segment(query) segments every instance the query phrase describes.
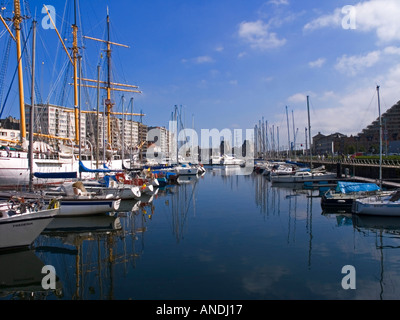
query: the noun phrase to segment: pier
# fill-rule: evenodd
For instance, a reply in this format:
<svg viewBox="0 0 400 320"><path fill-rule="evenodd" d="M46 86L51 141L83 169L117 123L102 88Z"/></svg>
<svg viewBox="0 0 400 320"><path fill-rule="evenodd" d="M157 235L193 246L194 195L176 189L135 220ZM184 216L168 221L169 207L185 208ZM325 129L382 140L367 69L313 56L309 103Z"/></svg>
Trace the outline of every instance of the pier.
<svg viewBox="0 0 400 320"><path fill-rule="evenodd" d="M333 158L321 158L313 157L312 163L314 168L316 167L325 166L328 171L337 172L338 176L337 180L344 180L364 182L380 184L379 179L379 174L380 164L378 159L369 159ZM383 159L382 164L382 186L389 188L400 188L400 160L389 160ZM291 160L293 161L309 165L310 163L310 159L305 157L301 157ZM277 161L285 161L282 159L274 159Z"/></svg>

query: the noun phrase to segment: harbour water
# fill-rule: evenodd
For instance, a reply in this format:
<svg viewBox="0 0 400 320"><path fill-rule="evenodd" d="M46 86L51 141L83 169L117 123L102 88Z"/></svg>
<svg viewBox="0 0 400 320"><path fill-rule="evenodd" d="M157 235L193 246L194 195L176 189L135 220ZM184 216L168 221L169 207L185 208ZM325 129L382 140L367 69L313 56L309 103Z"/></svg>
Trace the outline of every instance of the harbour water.
<svg viewBox="0 0 400 320"><path fill-rule="evenodd" d="M178 185L163 188L152 198L139 203L125 201L123 211L114 215L75 219L57 218L35 242L32 250L0 254L0 300L34 299L39 300L259 300L354 300L358 299L379 300L399 299L400 295L400 219L386 218L361 218L346 214L322 212L318 190L306 190L293 185L273 186L262 174L237 175L241 168L210 167L205 175L196 179L188 177ZM43 266L53 267L56 274L56 288L43 289ZM341 272L344 266L354 266L355 289L345 289L342 283L347 274Z"/></svg>

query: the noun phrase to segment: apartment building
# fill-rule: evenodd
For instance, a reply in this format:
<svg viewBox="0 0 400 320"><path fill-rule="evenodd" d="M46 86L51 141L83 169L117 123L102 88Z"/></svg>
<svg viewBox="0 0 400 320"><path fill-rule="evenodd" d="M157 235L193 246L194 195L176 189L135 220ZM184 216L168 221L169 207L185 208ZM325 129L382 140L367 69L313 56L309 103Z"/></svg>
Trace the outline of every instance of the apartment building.
<svg viewBox="0 0 400 320"><path fill-rule="evenodd" d="M35 105L34 122L34 132L60 138L75 140L75 114L73 110L69 108L48 104ZM80 118L80 133L81 139L86 140L86 114L81 113ZM30 122L30 106L27 104L25 110L27 126Z"/></svg>

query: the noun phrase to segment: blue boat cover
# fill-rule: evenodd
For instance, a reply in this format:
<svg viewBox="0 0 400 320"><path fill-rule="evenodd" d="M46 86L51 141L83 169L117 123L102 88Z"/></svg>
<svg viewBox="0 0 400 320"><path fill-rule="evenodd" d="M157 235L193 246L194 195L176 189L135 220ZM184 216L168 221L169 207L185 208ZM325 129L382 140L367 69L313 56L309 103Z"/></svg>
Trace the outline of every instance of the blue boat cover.
<svg viewBox="0 0 400 320"><path fill-rule="evenodd" d="M98 173L102 173L119 172L123 172L123 170L115 170L109 169L104 163L103 166L106 169L91 169L87 168L80 160L79 165L79 171L82 172Z"/></svg>
<svg viewBox="0 0 400 320"><path fill-rule="evenodd" d="M286 163L289 164L295 165L299 167L303 167L304 168L308 166L307 164L296 162L287 160Z"/></svg>
<svg viewBox="0 0 400 320"><path fill-rule="evenodd" d="M337 184L336 191L339 192L345 193L360 192L364 192L379 191L380 187L377 185L373 183L367 183L347 182L339 181Z"/></svg>
<svg viewBox="0 0 400 320"><path fill-rule="evenodd" d="M77 172L67 172L51 173L35 172L34 175L35 177L45 179L76 179L77 177Z"/></svg>

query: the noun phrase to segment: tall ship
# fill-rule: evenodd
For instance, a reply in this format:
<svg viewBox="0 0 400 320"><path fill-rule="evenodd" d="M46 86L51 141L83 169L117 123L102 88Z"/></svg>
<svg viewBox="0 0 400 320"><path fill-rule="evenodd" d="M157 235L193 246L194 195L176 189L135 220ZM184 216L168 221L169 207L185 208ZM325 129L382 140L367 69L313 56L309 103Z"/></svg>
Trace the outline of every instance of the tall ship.
<svg viewBox="0 0 400 320"><path fill-rule="evenodd" d="M97 79L89 79L84 76L82 70L82 56L78 42L77 7L77 0L73 0L74 8L74 21L72 25L72 47L69 52L58 30L47 7L43 6L64 50L69 63L73 70L73 106L54 106L36 103L35 98L38 90L35 80L36 21L22 14L20 0L13 0L12 17L3 17L3 11L0 16L4 29L11 39L7 47L9 53L10 43L15 43L16 51L19 109L20 120L19 127L20 132L19 139L0 139L0 188L14 187L31 188L35 185L64 182L66 178L75 178L81 175L79 162L83 163L86 168L99 170L105 166L112 169L120 169L124 166L131 166L140 149L132 145L128 146L124 145L124 136L117 143L113 137L112 121L116 119L118 123L122 122L121 129L122 133L126 130L125 117L130 116L143 116L143 114L133 113L133 98L131 99L132 107L132 112L113 112L114 101L112 93L116 91L131 94L141 93L136 86L112 82L111 61L112 46L127 46L110 41L110 16L107 8L107 27L105 40L87 36L82 36L90 41L102 42L106 47L105 79L100 79L100 71L98 66ZM47 108L47 121L68 121L59 119L63 116L68 118L71 124L68 134L43 130L46 126L39 127L37 120L43 120L43 113L38 114L38 110ZM93 88L85 90L97 90L97 110L82 110L81 92L82 88ZM32 50L32 56L30 62L23 59L28 40L23 41L22 26L30 20L32 20L31 36ZM30 85L31 104L25 102L24 85L30 81L23 77L24 68L29 69L31 74ZM87 119L94 125L90 133L93 137L92 142L88 142L84 123ZM100 102L100 90L105 91L103 102ZM137 145L143 146L143 141L136 141ZM146 136L142 134L142 140L146 140Z"/></svg>

